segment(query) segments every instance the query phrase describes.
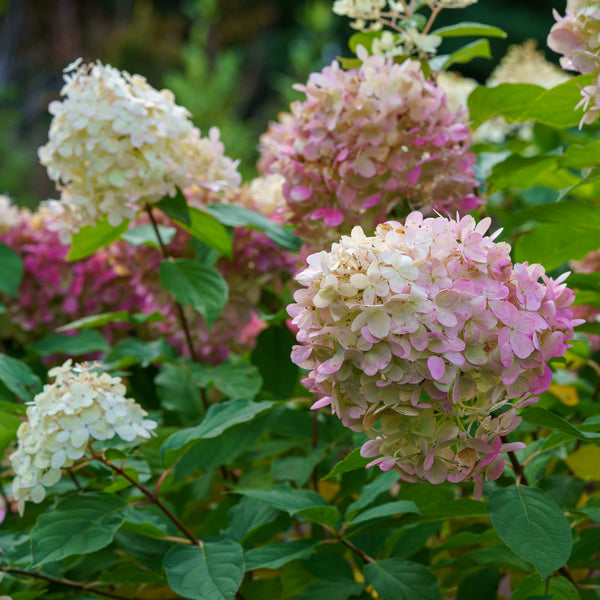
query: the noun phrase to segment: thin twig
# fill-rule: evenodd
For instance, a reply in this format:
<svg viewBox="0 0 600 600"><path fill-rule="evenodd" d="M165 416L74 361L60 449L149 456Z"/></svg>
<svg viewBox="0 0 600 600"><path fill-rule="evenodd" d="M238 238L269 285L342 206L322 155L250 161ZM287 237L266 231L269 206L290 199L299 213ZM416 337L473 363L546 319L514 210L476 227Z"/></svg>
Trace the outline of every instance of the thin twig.
<svg viewBox="0 0 600 600"><path fill-rule="evenodd" d="M163 512L177 527L190 541L194 545L199 545L199 541L195 538L170 510L154 493L131 477L121 468L109 461L101 454L97 454L90 445L90 450L94 458L117 473L146 495L152 503L156 504Z"/></svg>
<svg viewBox="0 0 600 600"><path fill-rule="evenodd" d="M181 326L184 332L186 342L191 359L195 362L197 361L197 357L192 340L189 326L183 307L179 302L175 301L175 304ZM160 247L162 254L165 259L169 259L169 254L160 234L159 230L150 205L146 205L145 209L149 217ZM201 394L203 405L205 410L208 410L208 400L206 392L202 387L201 389Z"/></svg>
<svg viewBox="0 0 600 600"><path fill-rule="evenodd" d="M524 472L523 466L521 464L513 451L510 451L507 453L511 463L517 479L517 482L522 482L523 484L528 486L529 484L528 480ZM501 438L503 443L507 443L507 438Z"/></svg>
<svg viewBox="0 0 600 600"><path fill-rule="evenodd" d="M0 571L17 575L21 575L62 585L82 590L104 597L119 600L142 600L137 597L127 597L97 589L91 586L94 584L85 584L65 579L56 578L38 573L29 572L24 570L11 568L12 567L0 567Z"/></svg>

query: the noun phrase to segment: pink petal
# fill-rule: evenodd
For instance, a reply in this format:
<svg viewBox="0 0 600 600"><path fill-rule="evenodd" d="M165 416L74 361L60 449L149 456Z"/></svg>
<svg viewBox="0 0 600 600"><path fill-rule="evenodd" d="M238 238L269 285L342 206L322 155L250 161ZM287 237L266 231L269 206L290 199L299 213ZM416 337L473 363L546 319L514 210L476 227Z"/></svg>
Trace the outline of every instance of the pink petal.
<svg viewBox="0 0 600 600"><path fill-rule="evenodd" d="M312 195L313 191L309 188L304 186L297 186L292 188L290 192L290 196L291 200L296 201L303 201L309 199Z"/></svg>
<svg viewBox="0 0 600 600"><path fill-rule="evenodd" d="M417 165L407 173L406 179L408 184L412 185L416 184L419 179L421 170L421 165Z"/></svg>
<svg viewBox="0 0 600 600"><path fill-rule="evenodd" d="M443 376L445 372L446 366L444 361L441 357L437 356L430 356L427 360L427 365L429 369L434 380L440 380Z"/></svg>

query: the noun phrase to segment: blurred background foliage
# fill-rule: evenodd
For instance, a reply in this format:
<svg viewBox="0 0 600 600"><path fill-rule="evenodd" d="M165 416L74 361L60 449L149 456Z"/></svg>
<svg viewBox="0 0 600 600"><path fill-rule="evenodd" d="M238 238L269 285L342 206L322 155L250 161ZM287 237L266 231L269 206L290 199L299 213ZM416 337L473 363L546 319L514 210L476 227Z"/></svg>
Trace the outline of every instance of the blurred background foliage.
<svg viewBox="0 0 600 600"><path fill-rule="evenodd" d="M219 126L228 154L241 160L240 170L246 179L255 175L258 137L296 95L291 84L306 81L309 72L319 70L338 56L351 56L346 43L352 33L347 20L332 13L330 0L50 0L0 0L0 194L8 194L17 204L34 206L41 200L55 196L54 188L36 157L36 149L46 142L50 117L47 111L48 103L57 98L62 85L61 70L80 55L86 61L98 60L146 77L157 88L168 87L175 92L178 103L190 109L195 123L206 134L209 127ZM483 82L511 44L534 38L544 50L546 36L553 22L552 8L564 11L563 0L484 0L461 11L447 10L436 20L436 27L466 20L492 23L508 31L508 38L491 40L493 61L478 59L465 66L462 73ZM461 45L465 40L448 40L445 52ZM547 58L557 63L557 56L546 49Z"/></svg>

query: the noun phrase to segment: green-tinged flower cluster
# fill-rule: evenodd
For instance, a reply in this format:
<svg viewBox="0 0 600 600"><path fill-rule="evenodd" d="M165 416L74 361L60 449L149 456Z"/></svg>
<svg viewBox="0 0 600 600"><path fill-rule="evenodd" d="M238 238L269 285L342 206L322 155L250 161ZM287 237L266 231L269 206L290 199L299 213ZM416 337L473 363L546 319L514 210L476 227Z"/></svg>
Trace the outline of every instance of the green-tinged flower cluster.
<svg viewBox="0 0 600 600"><path fill-rule="evenodd" d="M46 488L57 482L61 476L61 468L68 468L84 456L89 442L93 440L110 440L116 435L126 441L134 441L140 438L149 438L157 423L146 418L147 414L133 399L125 397L126 389L120 378L97 372L92 365L85 363L73 365L70 358L61 366L50 370L49 375L55 378L54 383L46 385L41 393L37 394L27 409L27 421L23 422L17 431L18 447L9 457L15 476L13 483L13 496L18 501L19 511L23 512L25 502L29 500L39 504L46 496Z"/></svg>

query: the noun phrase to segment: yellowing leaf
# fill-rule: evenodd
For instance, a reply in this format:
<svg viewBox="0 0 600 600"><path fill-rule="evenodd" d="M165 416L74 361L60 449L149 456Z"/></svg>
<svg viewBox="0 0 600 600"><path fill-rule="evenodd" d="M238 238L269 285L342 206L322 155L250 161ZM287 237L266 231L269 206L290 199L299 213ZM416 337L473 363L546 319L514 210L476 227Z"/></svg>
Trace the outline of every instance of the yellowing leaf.
<svg viewBox="0 0 600 600"><path fill-rule="evenodd" d="M326 500L330 502L336 497L339 492L340 488L339 484L326 481L320 481L319 484L319 492Z"/></svg>
<svg viewBox="0 0 600 600"><path fill-rule="evenodd" d="M589 444L581 447L564 460L577 477L585 481L591 481L600 480L600 446Z"/></svg>
<svg viewBox="0 0 600 600"><path fill-rule="evenodd" d="M555 396L564 404L568 406L576 406L579 402L579 398L578 393L575 387L567 385L562 385L554 384L550 386L548 391Z"/></svg>

